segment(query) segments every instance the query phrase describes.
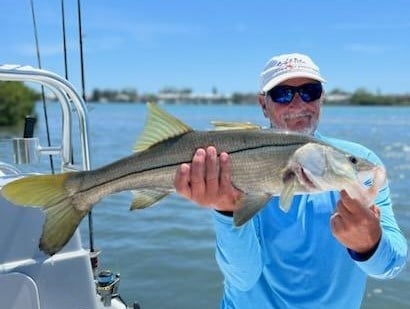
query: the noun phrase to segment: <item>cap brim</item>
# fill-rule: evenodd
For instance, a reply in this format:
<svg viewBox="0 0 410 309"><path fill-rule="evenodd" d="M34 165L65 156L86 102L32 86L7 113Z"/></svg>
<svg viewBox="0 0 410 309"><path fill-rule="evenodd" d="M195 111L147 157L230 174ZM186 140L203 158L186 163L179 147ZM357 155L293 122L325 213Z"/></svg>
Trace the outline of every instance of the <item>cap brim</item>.
<svg viewBox="0 0 410 309"><path fill-rule="evenodd" d="M289 72L275 78L271 80L262 88L262 92L264 92L264 93L268 91L279 84L289 79L296 78L310 78L324 83L327 81L320 76L319 75L306 72L302 72L298 71L299 72Z"/></svg>

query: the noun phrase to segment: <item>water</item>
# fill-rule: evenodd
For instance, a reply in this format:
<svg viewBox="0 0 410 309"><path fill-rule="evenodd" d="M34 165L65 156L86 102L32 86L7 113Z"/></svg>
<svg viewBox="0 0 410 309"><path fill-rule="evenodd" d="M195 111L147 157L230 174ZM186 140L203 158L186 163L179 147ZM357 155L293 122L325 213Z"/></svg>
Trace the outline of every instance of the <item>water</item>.
<svg viewBox="0 0 410 309"><path fill-rule="evenodd" d="M128 211L132 197L130 193L124 192L106 198L93 210L95 246L102 251L100 266L121 273L121 294L128 303L136 300L145 308L217 308L222 292L222 278L214 259L214 234L209 211L198 207L176 195L172 195L154 207L136 212ZM410 239L410 212L407 197L410 179L410 107L324 107L320 129L321 133L358 142L375 151L384 162L388 170L396 218L406 238ZM127 104L89 104L90 132L92 166L97 167L129 154L142 128L146 113L145 105ZM166 105L164 108L196 129L207 129L211 120L249 121L263 125L268 125L256 103L252 106L180 105ZM392 280L369 280L362 308L410 308L410 270L408 266L398 277ZM56 123L60 118L56 104L50 104L50 113L52 140L58 139L60 132L60 125ZM0 160L9 161L12 156L5 151L10 148L9 141L4 139L0 143ZM83 221L81 228L84 245L88 245L88 234L87 220ZM48 159L44 158L35 168L41 169L48 165ZM38 128L38 135L43 139L45 130L42 126ZM41 123L40 106L36 106L39 113Z"/></svg>

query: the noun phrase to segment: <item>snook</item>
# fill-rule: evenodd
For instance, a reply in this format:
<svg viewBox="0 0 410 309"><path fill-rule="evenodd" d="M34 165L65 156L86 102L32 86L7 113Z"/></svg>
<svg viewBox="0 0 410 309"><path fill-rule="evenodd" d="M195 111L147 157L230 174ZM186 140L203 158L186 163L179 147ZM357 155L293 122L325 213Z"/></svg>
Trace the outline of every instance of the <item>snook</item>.
<svg viewBox="0 0 410 309"><path fill-rule="evenodd" d="M368 171L374 168L373 164L336 149L310 136L275 132L270 130L250 129L241 129L198 132L152 104L148 104L149 112L144 131L135 148L136 153L95 170L55 175L45 175L26 177L7 184L2 190L3 197L18 205L42 208L47 213L39 246L46 253L52 255L61 249L69 240L83 217L91 210L92 206L106 196L123 190L134 190L136 197L131 206L131 210L144 208L150 206L170 193L174 190L173 181L177 167L181 164L190 162L196 149L214 144L219 152L228 152L232 162L232 181L235 187L244 192L243 196L238 202L237 209L234 213L234 222L236 226L242 225L264 206L272 195L281 195L281 206L285 211L289 208L294 194L327 190L340 190L345 184L357 182L357 174L362 171Z"/></svg>

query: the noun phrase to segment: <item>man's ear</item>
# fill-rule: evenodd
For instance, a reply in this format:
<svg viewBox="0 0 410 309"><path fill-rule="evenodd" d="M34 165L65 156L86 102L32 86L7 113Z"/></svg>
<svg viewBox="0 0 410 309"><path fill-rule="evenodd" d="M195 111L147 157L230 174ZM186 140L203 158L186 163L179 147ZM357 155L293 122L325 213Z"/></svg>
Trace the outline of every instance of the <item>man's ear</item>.
<svg viewBox="0 0 410 309"><path fill-rule="evenodd" d="M269 116L266 105L266 99L265 95L261 94L258 94L257 98L258 98L259 105L261 106L263 113L266 118L269 118Z"/></svg>

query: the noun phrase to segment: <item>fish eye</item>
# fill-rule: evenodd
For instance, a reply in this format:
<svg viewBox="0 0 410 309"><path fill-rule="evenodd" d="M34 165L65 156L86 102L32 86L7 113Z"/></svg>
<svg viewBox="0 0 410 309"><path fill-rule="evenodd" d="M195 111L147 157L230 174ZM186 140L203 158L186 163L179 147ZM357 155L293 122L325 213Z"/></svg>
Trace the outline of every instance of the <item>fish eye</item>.
<svg viewBox="0 0 410 309"><path fill-rule="evenodd" d="M351 163L353 164L357 164L358 162L357 158L353 156L349 156L349 158L348 158Z"/></svg>

